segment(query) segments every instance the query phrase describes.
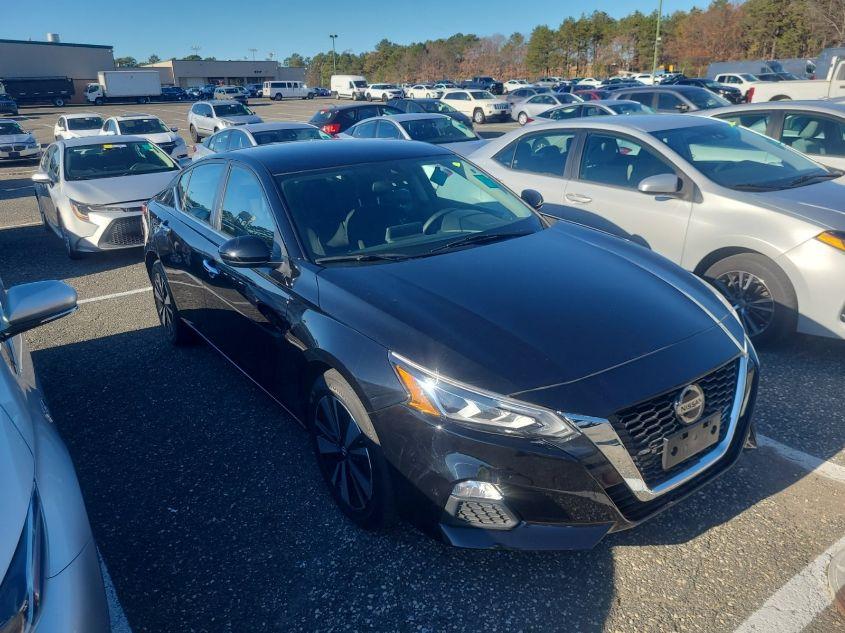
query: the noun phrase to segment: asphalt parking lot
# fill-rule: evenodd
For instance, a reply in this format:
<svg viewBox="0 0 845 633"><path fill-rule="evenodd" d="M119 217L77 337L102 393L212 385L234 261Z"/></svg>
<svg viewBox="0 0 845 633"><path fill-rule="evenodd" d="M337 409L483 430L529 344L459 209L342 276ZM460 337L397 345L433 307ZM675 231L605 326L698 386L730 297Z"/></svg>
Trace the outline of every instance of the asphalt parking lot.
<svg viewBox="0 0 845 633"><path fill-rule="evenodd" d="M598 631L621 632L661 631L845 631L845 617L837 612L825 576L829 555L845 546L845 342L799 336L779 348L759 350L764 370L756 419L764 444L716 482L634 531L612 535L588 553L531 553L471 551L448 548L403 523L386 534L364 533L345 521L322 486L305 433L236 370L205 346L172 349L159 333L148 281L137 250L67 260L59 239L43 230L28 178L33 164L0 164L0 273L6 286L48 278L65 280L77 290L81 303L78 313L30 332L28 339L50 408L75 461L96 539L132 631ZM266 120L306 120L325 101L256 102L250 106ZM154 113L187 136L187 103L102 107L102 115L134 111ZM21 125L48 143L58 108L23 109ZM480 125L483 134L502 132L516 124Z"/></svg>

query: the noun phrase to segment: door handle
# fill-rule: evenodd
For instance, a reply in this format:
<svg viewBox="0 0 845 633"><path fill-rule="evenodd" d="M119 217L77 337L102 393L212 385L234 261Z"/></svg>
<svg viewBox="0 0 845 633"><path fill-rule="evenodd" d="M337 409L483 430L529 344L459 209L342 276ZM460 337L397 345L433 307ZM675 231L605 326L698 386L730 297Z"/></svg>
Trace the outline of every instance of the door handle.
<svg viewBox="0 0 845 633"><path fill-rule="evenodd" d="M575 193L566 193L565 198L571 202L578 203L588 203L592 201L591 197Z"/></svg>
<svg viewBox="0 0 845 633"><path fill-rule="evenodd" d="M210 278L214 278L220 274L220 271L213 263L206 259L204 259L202 263L204 269L208 274Z"/></svg>

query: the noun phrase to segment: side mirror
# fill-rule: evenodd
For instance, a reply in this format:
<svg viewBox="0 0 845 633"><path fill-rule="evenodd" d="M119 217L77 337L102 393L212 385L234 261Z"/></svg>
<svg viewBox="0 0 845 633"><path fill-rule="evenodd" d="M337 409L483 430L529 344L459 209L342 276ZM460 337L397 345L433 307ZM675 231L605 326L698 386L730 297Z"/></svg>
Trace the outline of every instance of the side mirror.
<svg viewBox="0 0 845 633"><path fill-rule="evenodd" d="M171 126L170 131L174 133L178 132L178 128L176 127L172 127Z"/></svg>
<svg viewBox="0 0 845 633"><path fill-rule="evenodd" d="M542 196L538 191L531 189L526 189L522 191L521 196L522 200L524 201L535 210L539 210L544 204L544 200Z"/></svg>
<svg viewBox="0 0 845 633"><path fill-rule="evenodd" d="M683 113L689 111L689 107L687 104L681 103L675 106L675 107L678 111Z"/></svg>
<svg viewBox="0 0 845 633"><path fill-rule="evenodd" d="M47 173L42 171L37 171L31 175L31 179L34 183L43 184L52 184L52 180L51 176Z"/></svg>
<svg viewBox="0 0 845 633"><path fill-rule="evenodd" d="M270 248L265 241L255 236L249 235L232 238L223 243L218 250L221 260L228 265L235 267L250 267L266 265L272 260L272 254Z"/></svg>
<svg viewBox="0 0 845 633"><path fill-rule="evenodd" d="M77 307L77 292L63 281L42 281L14 286L6 291L4 310L5 324L0 326L0 340L5 340L26 331L74 312Z"/></svg>
<svg viewBox="0 0 845 633"><path fill-rule="evenodd" d="M638 190L643 193L655 195L656 194L675 194L682 188L682 181L674 174L660 174L645 178L638 184Z"/></svg>

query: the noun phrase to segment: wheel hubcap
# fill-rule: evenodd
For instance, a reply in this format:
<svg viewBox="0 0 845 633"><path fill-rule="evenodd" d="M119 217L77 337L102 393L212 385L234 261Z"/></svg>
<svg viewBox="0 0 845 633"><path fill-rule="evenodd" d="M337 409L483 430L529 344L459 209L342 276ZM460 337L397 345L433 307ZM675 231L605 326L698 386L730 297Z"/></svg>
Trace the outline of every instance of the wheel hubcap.
<svg viewBox="0 0 845 633"><path fill-rule="evenodd" d="M734 307L741 319L746 330L750 336L756 336L762 333L770 326L774 316L775 308L775 303L770 291L764 282L758 277L746 271L732 271L720 275L717 280L720 289Z"/></svg>
<svg viewBox="0 0 845 633"><path fill-rule="evenodd" d="M372 466L364 435L348 410L342 402L334 396L326 395L321 398L317 405L315 416L315 429L316 445L320 464L330 484L342 500L353 509L362 510L373 496L373 477Z"/></svg>
<svg viewBox="0 0 845 633"><path fill-rule="evenodd" d="M172 329L174 321L173 304L166 284L160 274L156 274L153 288L154 300L159 320L162 325L168 330Z"/></svg>

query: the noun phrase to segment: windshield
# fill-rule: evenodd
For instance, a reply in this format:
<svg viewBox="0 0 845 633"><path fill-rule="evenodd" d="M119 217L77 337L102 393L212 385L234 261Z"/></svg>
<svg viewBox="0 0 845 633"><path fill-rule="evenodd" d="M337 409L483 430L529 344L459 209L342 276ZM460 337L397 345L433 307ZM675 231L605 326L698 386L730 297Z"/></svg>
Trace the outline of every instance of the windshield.
<svg viewBox="0 0 845 633"><path fill-rule="evenodd" d="M119 123L121 134L132 135L166 133L170 131L161 120L153 117L154 118L134 119L121 120Z"/></svg>
<svg viewBox="0 0 845 633"><path fill-rule="evenodd" d="M439 117L404 121L400 123L412 139L436 144L476 140L475 134L463 124L451 118L446 117L440 118Z"/></svg>
<svg viewBox="0 0 845 633"><path fill-rule="evenodd" d="M17 122L11 121L2 121L0 124L0 135L9 135L24 134L22 129Z"/></svg>
<svg viewBox="0 0 845 633"><path fill-rule="evenodd" d="M473 99L479 100L492 99L496 99L490 92L486 91L472 91L469 93Z"/></svg>
<svg viewBox="0 0 845 633"><path fill-rule="evenodd" d="M639 114L650 114L655 113L653 109L642 104L633 102L634 103L620 103L606 104L609 108L618 114L622 115Z"/></svg>
<svg viewBox="0 0 845 633"><path fill-rule="evenodd" d="M443 102L435 100L429 101L417 101L424 111L434 113L453 113L458 112L453 107Z"/></svg>
<svg viewBox="0 0 845 633"><path fill-rule="evenodd" d="M754 75L750 74L740 74L739 76L745 81L751 82L758 81L758 77Z"/></svg>
<svg viewBox="0 0 845 633"><path fill-rule="evenodd" d="M319 171L281 175L277 177L296 230L315 262L329 264L331 259L360 258L399 258L429 255L449 242L481 234L489 235L536 232L544 226L529 207L476 167L454 156L438 156L337 167Z"/></svg>
<svg viewBox="0 0 845 633"><path fill-rule="evenodd" d="M258 145L296 141L331 139L331 137L318 129L309 127L310 128L281 129L256 132L251 133Z"/></svg>
<svg viewBox="0 0 845 633"><path fill-rule="evenodd" d="M212 106L216 117L254 115L253 111L244 105L238 102L229 103Z"/></svg>
<svg viewBox="0 0 845 633"><path fill-rule="evenodd" d="M368 86L367 85L366 81L360 80L356 80L352 82L355 87L358 88L365 88Z"/></svg>
<svg viewBox="0 0 845 633"><path fill-rule="evenodd" d="M72 181L127 176L178 170L178 165L153 143L145 141L144 142L110 143L66 148L64 155L65 175L66 181Z"/></svg>
<svg viewBox="0 0 845 633"><path fill-rule="evenodd" d="M836 177L837 172L831 172L778 142L742 127L715 122L710 124L654 132L651 134L679 154L717 184L739 190L761 191L785 189L811 183L816 179Z"/></svg>
<svg viewBox="0 0 845 633"><path fill-rule="evenodd" d="M697 108L702 110L716 108L730 105L729 101L705 89L699 89L697 90L690 90L683 93L685 97L691 101Z"/></svg>
<svg viewBox="0 0 845 633"><path fill-rule="evenodd" d="M103 118L95 116L93 117L89 117L71 118L67 119L67 125L69 130L88 130L101 128L103 124Z"/></svg>

